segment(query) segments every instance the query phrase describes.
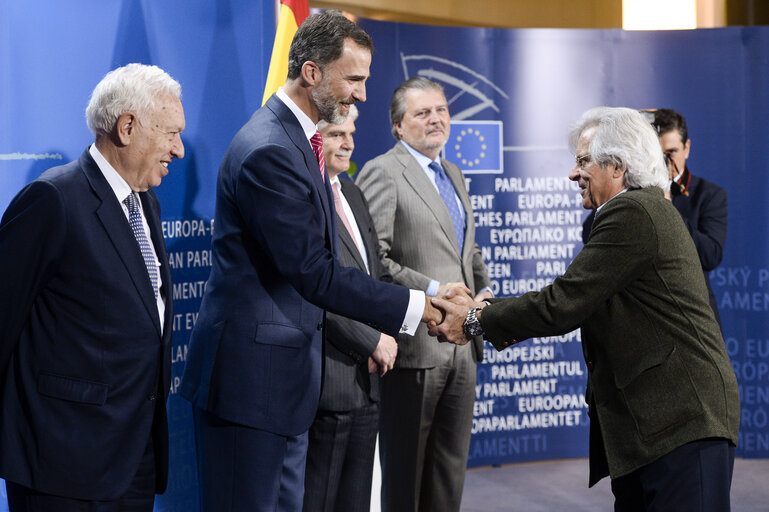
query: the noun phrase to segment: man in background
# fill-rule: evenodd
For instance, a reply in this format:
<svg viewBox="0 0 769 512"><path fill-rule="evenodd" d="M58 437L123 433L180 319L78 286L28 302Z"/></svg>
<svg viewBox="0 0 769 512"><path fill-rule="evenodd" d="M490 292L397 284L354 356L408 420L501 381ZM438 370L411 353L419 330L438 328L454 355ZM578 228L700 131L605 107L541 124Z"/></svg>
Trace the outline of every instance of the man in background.
<svg viewBox="0 0 769 512"><path fill-rule="evenodd" d="M716 299L710 284L709 272L717 267L722 261L727 229L727 195L721 187L691 173L686 163L691 149L691 141L689 137L685 118L673 109L659 109L653 112L654 118L652 124L657 131L662 149L666 156L671 184L669 197L680 214L695 244L704 275L709 295L709 302L720 326L721 322Z"/></svg>
<svg viewBox="0 0 769 512"><path fill-rule="evenodd" d="M296 31L289 52L288 77L283 87L265 103L236 134L222 160L217 180L212 269L190 342L188 358L180 393L193 403L202 510L211 512L242 511L301 511L308 435L320 398L325 317L327 310L365 323L390 335L415 332L421 318L435 318L436 313L422 292L377 281L358 269L341 266L337 260L337 226L330 180L326 172L321 138L315 127L320 120L342 124L354 102L365 101L373 45L368 34L337 11L327 11L308 17Z"/></svg>
<svg viewBox="0 0 769 512"><path fill-rule="evenodd" d="M379 415L379 378L393 367L398 349L395 339L362 323L329 312L327 316L323 388L317 413L310 429L305 480L305 496L303 510L307 512L367 512L370 507L374 457ZM391 281L380 261L378 241L365 198L353 182L342 175L348 170L354 145L355 121L359 115L354 104L346 121L339 125L320 120L317 126L323 138L324 158L334 197L337 219L337 254L340 264L365 271L375 279Z"/></svg>
<svg viewBox="0 0 769 512"><path fill-rule="evenodd" d="M408 79L394 91L390 109L392 132L397 142L391 150L366 164L356 180L369 202L387 269L395 283L425 291L429 296L442 295L444 289L458 284L472 291L477 301L491 296L487 273L475 236L474 216L461 170L455 165L438 157L451 131L448 103L440 85L425 78ZM469 345L460 347L436 343L422 325L413 339L401 340L395 368L382 379L380 446L383 477L382 506L386 512L433 511L459 511L470 441L476 380L476 362L483 359L483 339L477 338Z"/></svg>
<svg viewBox="0 0 769 512"><path fill-rule="evenodd" d="M172 297L171 277L160 222L160 206L152 188L159 185L173 159L185 156L180 135L185 126L180 85L157 66L131 64L109 72L94 89L85 116L96 141L76 161L48 170L22 190L10 203L0 226L0 474L6 481L10 511L65 512L87 510L153 511L154 494L164 492L167 483L168 443L166 400L170 384Z"/></svg>

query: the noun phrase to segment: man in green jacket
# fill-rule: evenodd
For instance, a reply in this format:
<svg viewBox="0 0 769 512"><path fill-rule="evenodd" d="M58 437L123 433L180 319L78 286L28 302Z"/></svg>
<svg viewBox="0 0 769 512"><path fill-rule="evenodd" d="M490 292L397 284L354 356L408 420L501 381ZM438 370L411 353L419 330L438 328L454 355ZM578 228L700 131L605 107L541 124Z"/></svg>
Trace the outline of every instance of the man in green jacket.
<svg viewBox="0 0 769 512"><path fill-rule="evenodd" d="M597 211L590 239L562 276L544 289L517 297L476 303L467 297L452 297L452 302L433 298L433 303L447 314L440 325L431 324L431 333L443 341L466 343L469 336L482 335L499 350L531 337L559 335L580 327L588 377L586 400L590 407L590 486L610 474L616 511L728 511L730 489L740 411L738 387L717 322L710 307L696 249L678 212L662 193L669 179L656 133L642 115L631 109L599 107L585 113L570 134L570 146L576 153L576 164L568 176L581 187L583 207Z"/></svg>

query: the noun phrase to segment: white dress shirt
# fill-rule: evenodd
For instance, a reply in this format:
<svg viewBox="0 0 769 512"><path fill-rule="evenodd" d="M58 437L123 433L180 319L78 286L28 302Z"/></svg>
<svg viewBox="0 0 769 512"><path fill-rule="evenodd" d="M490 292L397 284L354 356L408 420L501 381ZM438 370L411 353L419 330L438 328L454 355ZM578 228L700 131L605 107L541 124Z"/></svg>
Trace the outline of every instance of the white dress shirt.
<svg viewBox="0 0 769 512"><path fill-rule="evenodd" d="M94 143L89 147L89 152L107 181L121 206L127 221L130 219L128 208L123 201L134 191L131 188L128 184L98 150ZM141 198L136 194L142 220L142 225L147 239L151 247L154 260L157 267L158 287L159 291L163 284L160 269L161 264L157 256L157 252L152 240L151 233L143 209ZM164 328L164 321L165 303L162 293L157 293L156 302L160 321L161 335Z"/></svg>
<svg viewBox="0 0 769 512"><path fill-rule="evenodd" d="M370 270L367 259L367 251L354 215L347 201L341 186L338 176L334 176L331 180L330 183L332 187L338 187L339 196L343 207L344 213L348 221L353 232L352 235L365 265L366 271L370 274Z"/></svg>

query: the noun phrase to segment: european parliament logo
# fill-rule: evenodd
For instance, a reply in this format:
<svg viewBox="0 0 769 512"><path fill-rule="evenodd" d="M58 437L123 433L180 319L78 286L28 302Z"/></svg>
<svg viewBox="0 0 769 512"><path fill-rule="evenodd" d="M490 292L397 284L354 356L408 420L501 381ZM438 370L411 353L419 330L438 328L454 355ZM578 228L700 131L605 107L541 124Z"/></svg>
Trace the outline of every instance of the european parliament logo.
<svg viewBox="0 0 769 512"><path fill-rule="evenodd" d="M502 121L451 121L451 135L444 149L444 158L458 165L465 174L499 174L503 173Z"/></svg>

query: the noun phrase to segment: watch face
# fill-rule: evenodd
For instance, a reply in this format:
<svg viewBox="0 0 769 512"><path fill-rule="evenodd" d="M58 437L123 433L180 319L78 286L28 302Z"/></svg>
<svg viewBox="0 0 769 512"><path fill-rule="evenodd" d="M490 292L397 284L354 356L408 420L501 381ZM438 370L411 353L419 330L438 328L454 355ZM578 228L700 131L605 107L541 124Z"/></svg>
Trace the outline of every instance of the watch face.
<svg viewBox="0 0 769 512"><path fill-rule="evenodd" d="M464 330L467 335L472 336L478 336L483 334L483 330L479 322L476 320L472 323L466 323L464 326Z"/></svg>

